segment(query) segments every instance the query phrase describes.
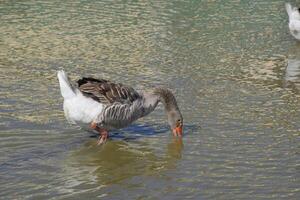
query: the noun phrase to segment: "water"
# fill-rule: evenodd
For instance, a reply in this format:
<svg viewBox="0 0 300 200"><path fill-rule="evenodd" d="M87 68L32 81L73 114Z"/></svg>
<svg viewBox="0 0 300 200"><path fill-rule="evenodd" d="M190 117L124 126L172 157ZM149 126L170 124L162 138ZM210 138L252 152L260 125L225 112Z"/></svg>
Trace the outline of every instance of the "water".
<svg viewBox="0 0 300 200"><path fill-rule="evenodd" d="M92 198L107 199L300 199L299 179L300 87L300 44L289 34L284 2L280 0L248 1L233 0L173 1L31 1L1 1L0 6L0 63L1 71L0 168L0 199L84 199ZM111 133L111 140L101 147L96 145L96 135L67 124L62 112L62 103L55 71L65 68L73 82L84 75L106 78L142 89L157 86L170 87L176 95L185 121L185 135L182 140L173 138L167 124L162 106L150 115L127 128Z"/></svg>

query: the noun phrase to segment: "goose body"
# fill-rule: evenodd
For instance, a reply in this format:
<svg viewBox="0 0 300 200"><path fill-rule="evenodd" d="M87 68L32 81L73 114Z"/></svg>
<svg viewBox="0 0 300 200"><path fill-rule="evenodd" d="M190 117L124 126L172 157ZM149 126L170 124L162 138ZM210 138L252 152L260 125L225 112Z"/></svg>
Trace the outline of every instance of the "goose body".
<svg viewBox="0 0 300 200"><path fill-rule="evenodd" d="M290 3L286 3L285 5L287 13L288 13L289 19L289 29L291 34L298 40L300 40L300 9L296 7L292 7Z"/></svg>
<svg viewBox="0 0 300 200"><path fill-rule="evenodd" d="M83 78L77 81L78 85L76 88L72 86L65 72L62 70L57 73L61 92L64 99L63 105L65 116L69 122L77 124L90 124L90 126L101 134L105 133L107 138L107 131L113 129L119 129L129 125L136 120L149 114L155 109L159 102L163 102L168 117L168 121L174 133L182 134L182 116L177 105L176 99L169 89L155 88L151 92L139 91L134 90L133 88L119 83L114 83L105 79Z"/></svg>

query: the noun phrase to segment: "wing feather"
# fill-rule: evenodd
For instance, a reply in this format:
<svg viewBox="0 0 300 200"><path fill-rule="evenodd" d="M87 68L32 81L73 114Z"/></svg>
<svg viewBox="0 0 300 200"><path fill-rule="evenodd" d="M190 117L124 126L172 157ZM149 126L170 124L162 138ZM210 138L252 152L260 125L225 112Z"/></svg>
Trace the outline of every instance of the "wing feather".
<svg viewBox="0 0 300 200"><path fill-rule="evenodd" d="M99 102L105 104L124 103L128 103L130 104L137 99L141 97L138 92L136 92L133 88L123 85L119 83L117 84L104 79L85 78L81 78L83 79L78 80L78 87L81 92L86 96L90 97Z"/></svg>

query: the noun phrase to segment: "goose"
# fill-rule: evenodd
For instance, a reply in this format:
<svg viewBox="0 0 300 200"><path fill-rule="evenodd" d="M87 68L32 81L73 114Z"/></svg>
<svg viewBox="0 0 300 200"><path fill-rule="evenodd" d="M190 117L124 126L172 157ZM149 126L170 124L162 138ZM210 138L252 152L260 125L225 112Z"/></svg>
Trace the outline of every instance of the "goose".
<svg viewBox="0 0 300 200"><path fill-rule="evenodd" d="M61 94L64 100L63 107L65 116L68 121L73 124L87 124L91 129L96 130L99 134L99 138L96 144L100 145L106 142L109 135L108 132L113 129L120 129L130 125L132 123L140 118L145 116L152 112L157 106L160 101L164 106L168 121L168 123L175 137L182 137L183 133L183 118L174 95L169 89L159 87L152 89L149 91L138 91L130 87L120 83L116 83L103 79L97 79L90 77L83 77L77 81L78 86L74 87L70 82L67 75L62 69L57 72Z"/></svg>
<svg viewBox="0 0 300 200"><path fill-rule="evenodd" d="M300 40L300 8L294 7L292 7L290 3L286 3L285 5L287 13L288 13L289 19L289 29L291 34L298 40Z"/></svg>

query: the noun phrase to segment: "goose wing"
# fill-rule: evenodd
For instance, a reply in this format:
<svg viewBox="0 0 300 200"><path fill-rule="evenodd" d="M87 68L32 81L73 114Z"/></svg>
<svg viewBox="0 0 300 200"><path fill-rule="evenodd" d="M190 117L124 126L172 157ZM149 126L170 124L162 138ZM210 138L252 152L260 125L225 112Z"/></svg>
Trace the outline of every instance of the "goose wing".
<svg viewBox="0 0 300 200"><path fill-rule="evenodd" d="M110 104L118 103L125 104L130 104L137 99L141 97L137 91L136 91L132 88L119 83L114 83L110 81L104 79L100 79L88 78L85 77L77 81L79 90L86 96L91 98L103 104L109 105Z"/></svg>

